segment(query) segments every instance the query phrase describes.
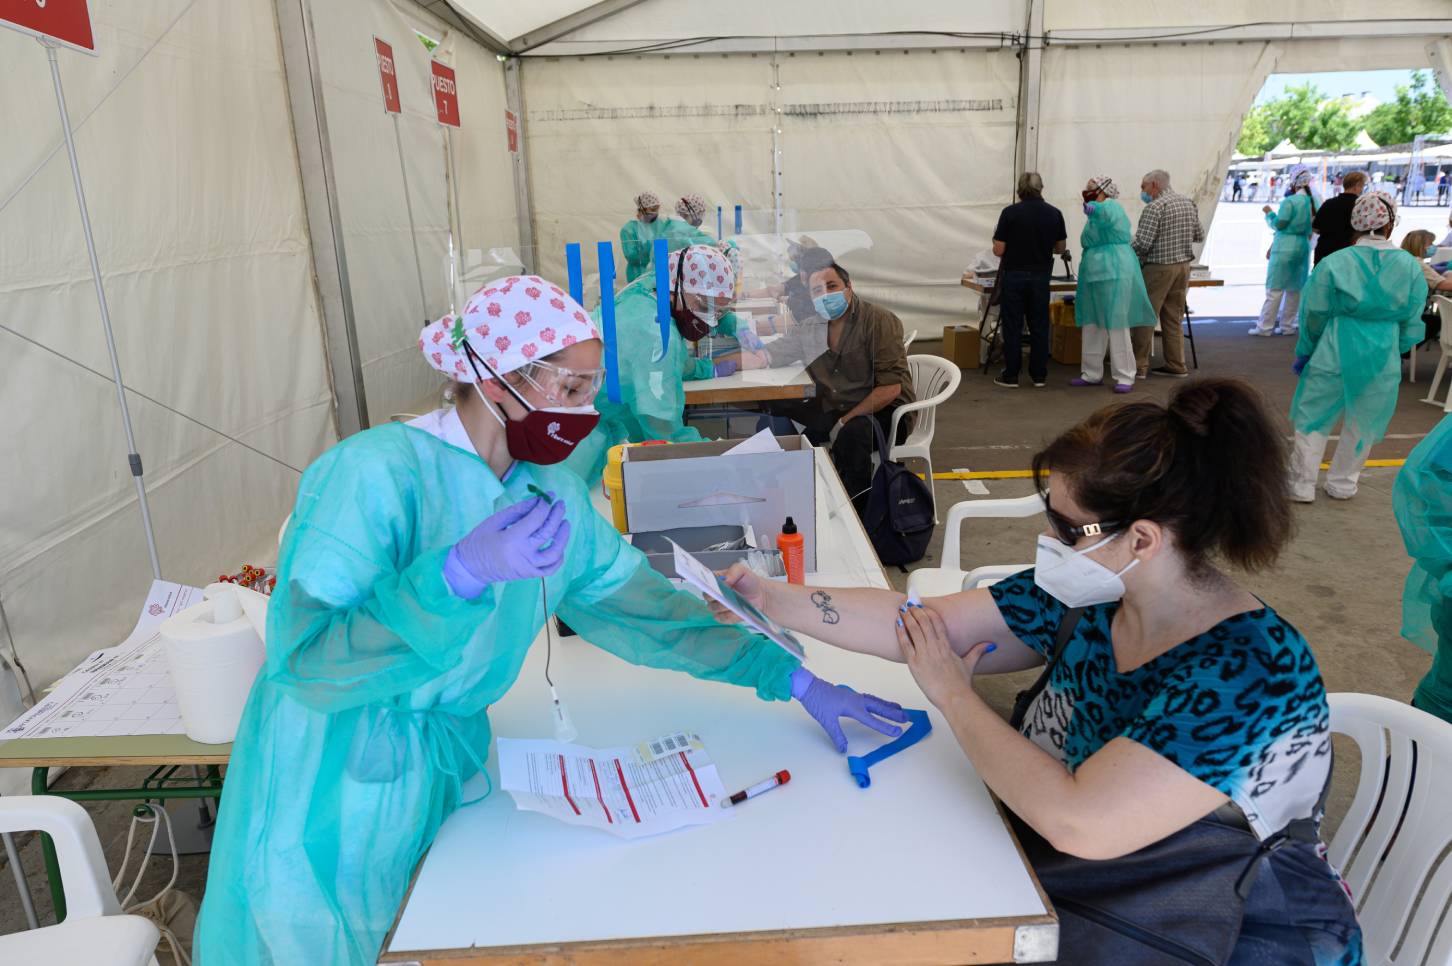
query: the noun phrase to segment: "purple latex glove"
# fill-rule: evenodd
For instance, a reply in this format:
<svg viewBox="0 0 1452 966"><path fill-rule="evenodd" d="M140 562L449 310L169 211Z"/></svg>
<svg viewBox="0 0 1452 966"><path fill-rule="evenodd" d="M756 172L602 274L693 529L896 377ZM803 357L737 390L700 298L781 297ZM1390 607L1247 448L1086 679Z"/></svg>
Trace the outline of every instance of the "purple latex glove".
<svg viewBox="0 0 1452 966"><path fill-rule="evenodd" d="M713 370L715 377L724 377L732 375L738 371L738 364L732 360L722 360L714 364Z"/></svg>
<svg viewBox="0 0 1452 966"><path fill-rule="evenodd" d="M758 336L749 328L740 328L737 333L737 338L740 345L743 349L754 351L760 350L764 348L764 344Z"/></svg>
<svg viewBox="0 0 1452 966"><path fill-rule="evenodd" d="M1298 376L1301 375L1306 365L1309 360L1309 356L1297 355L1291 367L1291 371Z"/></svg>
<svg viewBox="0 0 1452 966"><path fill-rule="evenodd" d="M477 526L451 549L443 567L445 579L457 596L473 599L490 584L503 581L539 578L554 573L562 564L570 533L564 502L556 499L552 502L536 496L495 513Z"/></svg>
<svg viewBox="0 0 1452 966"><path fill-rule="evenodd" d="M817 677L803 667L798 667L791 675L792 694L824 729L839 753L846 753L848 742L838 719L849 717L889 737L897 737L903 730L878 719L907 723L908 719L901 706L869 694L861 694L844 685L833 685Z"/></svg>

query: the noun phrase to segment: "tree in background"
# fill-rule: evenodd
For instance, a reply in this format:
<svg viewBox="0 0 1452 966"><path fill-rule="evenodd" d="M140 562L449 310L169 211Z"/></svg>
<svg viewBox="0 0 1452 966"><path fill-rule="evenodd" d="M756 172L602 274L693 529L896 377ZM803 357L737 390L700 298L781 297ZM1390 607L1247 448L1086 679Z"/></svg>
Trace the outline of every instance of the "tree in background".
<svg viewBox="0 0 1452 966"><path fill-rule="evenodd" d="M1345 150L1353 147L1359 127L1349 115L1347 103L1341 99L1330 99L1314 84L1308 83L1289 87L1279 97L1255 106L1246 116L1237 146L1238 152L1248 155L1260 155L1287 139L1300 148L1310 150Z"/></svg>
<svg viewBox="0 0 1452 966"><path fill-rule="evenodd" d="M1414 71L1410 87L1398 84L1394 101L1377 106L1364 119L1368 135L1380 146L1411 143L1418 135L1442 134L1452 130L1452 106L1426 71Z"/></svg>

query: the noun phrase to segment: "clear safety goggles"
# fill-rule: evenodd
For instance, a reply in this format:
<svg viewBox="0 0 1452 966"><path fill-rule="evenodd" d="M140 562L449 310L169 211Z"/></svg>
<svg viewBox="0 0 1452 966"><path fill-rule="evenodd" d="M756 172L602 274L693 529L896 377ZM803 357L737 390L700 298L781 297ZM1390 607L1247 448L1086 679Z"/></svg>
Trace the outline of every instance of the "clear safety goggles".
<svg viewBox="0 0 1452 966"><path fill-rule="evenodd" d="M536 389L553 406L566 408L591 405L603 384L606 370L599 368L578 370L562 367L543 361L529 363L513 372Z"/></svg>
<svg viewBox="0 0 1452 966"><path fill-rule="evenodd" d="M728 297L717 297L687 292L684 295L684 303L687 309L695 316L708 324L715 322L731 311L734 304L734 298Z"/></svg>

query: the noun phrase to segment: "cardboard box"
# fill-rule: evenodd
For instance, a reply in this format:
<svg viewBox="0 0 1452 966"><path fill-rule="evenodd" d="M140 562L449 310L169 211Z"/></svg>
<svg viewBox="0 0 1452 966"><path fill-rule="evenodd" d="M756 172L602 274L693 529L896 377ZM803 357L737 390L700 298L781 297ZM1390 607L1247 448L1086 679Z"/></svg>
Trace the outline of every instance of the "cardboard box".
<svg viewBox="0 0 1452 966"><path fill-rule="evenodd" d="M978 327L965 325L944 327L943 332L943 353L945 357L959 367L965 369L976 369L981 363L981 334Z"/></svg>
<svg viewBox="0 0 1452 966"><path fill-rule="evenodd" d="M1050 354L1052 359L1058 363L1070 365L1079 365L1082 360L1082 345L1081 334L1076 324L1073 304L1065 301L1055 301L1050 303Z"/></svg>
<svg viewBox="0 0 1452 966"><path fill-rule="evenodd" d="M742 441L728 440L627 448L622 470L627 516L632 532L719 525L751 526L763 547L773 547L787 516L792 517L804 539L805 570L817 571L815 451L802 436L776 436L782 451L726 456L722 454Z"/></svg>

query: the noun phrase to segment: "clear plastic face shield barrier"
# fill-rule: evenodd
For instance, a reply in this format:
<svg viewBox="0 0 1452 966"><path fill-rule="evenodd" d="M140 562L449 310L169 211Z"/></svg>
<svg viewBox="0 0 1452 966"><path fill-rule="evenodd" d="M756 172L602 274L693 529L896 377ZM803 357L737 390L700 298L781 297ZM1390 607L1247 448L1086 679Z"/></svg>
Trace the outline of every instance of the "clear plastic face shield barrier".
<svg viewBox="0 0 1452 966"><path fill-rule="evenodd" d="M788 344L801 346L801 360L778 360L779 365L808 364L827 350L828 321L815 309L811 287L811 273L835 262L853 273L870 270L873 242L869 234L859 229L802 230L728 235L727 242L735 248L738 271L734 309L739 340L743 331L750 331L743 343L756 339L775 341L772 337L793 336ZM794 224L795 217L786 220Z"/></svg>

